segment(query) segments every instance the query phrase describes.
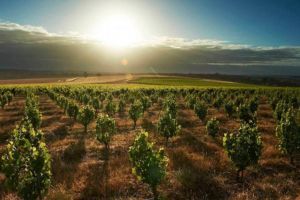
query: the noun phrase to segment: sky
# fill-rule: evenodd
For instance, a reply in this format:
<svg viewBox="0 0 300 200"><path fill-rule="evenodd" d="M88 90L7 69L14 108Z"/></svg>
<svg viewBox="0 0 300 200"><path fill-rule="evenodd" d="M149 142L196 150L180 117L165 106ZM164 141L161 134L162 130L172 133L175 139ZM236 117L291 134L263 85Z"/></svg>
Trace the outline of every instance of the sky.
<svg viewBox="0 0 300 200"><path fill-rule="evenodd" d="M100 0L87 0L83 1L79 0L45 0L41 1L35 0L1 0L0 7L0 20L26 25L41 26L50 32L61 33L75 32L84 35L88 34L92 26L97 26L97 20L100 21L108 13L117 13L119 12L131 15L131 17L137 20L145 38L166 36L171 37L177 37L191 39L210 39L226 41L242 44L275 46L284 45L300 45L300 1L296 0L205 0L128 0L112 0L108 1Z"/></svg>
<svg viewBox="0 0 300 200"><path fill-rule="evenodd" d="M111 72L167 72L190 73L276 74L300 75L300 1L294 0L174 0L112 0L108 1L100 0L0 0L0 69L68 70ZM125 59L126 66L119 64Z"/></svg>

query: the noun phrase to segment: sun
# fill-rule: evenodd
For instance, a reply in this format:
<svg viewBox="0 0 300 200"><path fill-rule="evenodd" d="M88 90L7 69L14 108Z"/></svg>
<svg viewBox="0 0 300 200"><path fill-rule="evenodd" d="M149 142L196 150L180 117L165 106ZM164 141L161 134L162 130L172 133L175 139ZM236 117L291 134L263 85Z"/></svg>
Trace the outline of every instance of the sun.
<svg viewBox="0 0 300 200"><path fill-rule="evenodd" d="M140 36L138 28L133 18L130 17L126 15L110 15L112 16L105 17L99 22L95 25L91 35L96 39L100 41L106 46L113 48L122 48L129 47L133 45L134 45L140 41Z"/></svg>

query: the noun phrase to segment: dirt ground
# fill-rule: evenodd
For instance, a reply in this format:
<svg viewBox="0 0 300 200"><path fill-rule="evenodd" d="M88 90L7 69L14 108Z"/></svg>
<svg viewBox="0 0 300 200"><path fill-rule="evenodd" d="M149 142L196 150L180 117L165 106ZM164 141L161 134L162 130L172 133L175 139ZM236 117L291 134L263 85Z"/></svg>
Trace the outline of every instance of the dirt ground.
<svg viewBox="0 0 300 200"><path fill-rule="evenodd" d="M182 127L181 134L172 139L169 146L165 148L169 161L166 180L159 186L159 192L163 199L294 199L300 198L300 169L290 165L287 158L281 155L276 146L277 142L275 135L275 123L270 106L263 97L258 109L258 123L259 129L262 134L263 150L259 165L247 169L243 183L237 182L235 178L235 170L224 151L222 145L222 136L226 132L239 128L239 120L227 118L223 109L219 111L213 108L209 109L208 118L215 117L221 122L219 135L215 140L207 135L204 124L199 120L192 110L186 108L181 98L179 102L178 120ZM128 119L127 111L122 117L116 114L115 119L117 123L117 132L112 139L108 160L105 156L104 146L95 139L95 122L90 125L88 135L84 134L82 125L69 119L57 105L46 96L42 95L40 99L40 110L43 115L42 130L45 135L46 142L52 157L52 185L45 199L148 199L152 197L148 186L138 181L131 171L131 167L128 156L128 148L132 143L137 132L143 128L149 132L151 141L155 142L157 147L165 145L165 140L156 131L156 125L161 108L155 103L138 123L136 131L132 129L132 121ZM0 109L0 153L9 139L9 133L21 119L24 107L24 97L18 96L13 99L12 103L3 110ZM15 195L4 190L3 185L3 174L0 178L0 199L16 199Z"/></svg>

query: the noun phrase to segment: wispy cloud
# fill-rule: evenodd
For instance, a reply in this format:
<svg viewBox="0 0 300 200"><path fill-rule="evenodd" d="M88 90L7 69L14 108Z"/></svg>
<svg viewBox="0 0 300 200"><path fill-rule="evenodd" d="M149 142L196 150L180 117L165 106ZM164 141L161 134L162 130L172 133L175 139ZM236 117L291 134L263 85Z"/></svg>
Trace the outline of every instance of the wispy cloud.
<svg viewBox="0 0 300 200"><path fill-rule="evenodd" d="M248 48L252 47L250 45L240 44L233 44L227 41L216 40L212 39L197 39L191 40L184 38L165 37L167 36L163 37L157 37L145 43L146 45L159 46L166 46L176 48L188 49L192 48L203 47L211 48L230 49L239 49Z"/></svg>
<svg viewBox="0 0 300 200"><path fill-rule="evenodd" d="M52 33L48 32L45 28L38 26L25 25L21 25L16 23L8 22L1 22L0 20L0 43L44 43L67 42L81 42L85 41L86 38L82 35L80 35L74 32L70 32L63 34Z"/></svg>
<svg viewBox="0 0 300 200"><path fill-rule="evenodd" d="M0 30L3 31L21 31L35 33L43 34L51 36L49 35L51 35L47 30L42 27L33 26L29 25L21 25L16 23L8 22L0 22Z"/></svg>
<svg viewBox="0 0 300 200"><path fill-rule="evenodd" d="M183 38L169 37L165 36L163 37L156 37L153 39L144 43L144 45L159 46L165 46L177 48L188 49L202 47L221 49L237 50L240 49L250 49L259 51L262 50L286 49L300 49L300 46L258 46L247 44L238 44L228 41L213 39L191 39Z"/></svg>

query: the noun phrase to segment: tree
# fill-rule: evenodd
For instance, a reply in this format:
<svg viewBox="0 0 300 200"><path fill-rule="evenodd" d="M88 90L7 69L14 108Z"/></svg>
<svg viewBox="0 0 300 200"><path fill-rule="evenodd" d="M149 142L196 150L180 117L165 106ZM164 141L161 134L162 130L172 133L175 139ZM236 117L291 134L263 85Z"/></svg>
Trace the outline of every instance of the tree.
<svg viewBox="0 0 300 200"><path fill-rule="evenodd" d="M254 98L250 100L249 103L249 108L252 114L253 114L257 111L258 107L258 99L256 98Z"/></svg>
<svg viewBox="0 0 300 200"><path fill-rule="evenodd" d="M157 151L153 149L153 143L148 142L148 133L142 130L135 139L134 143L129 149L129 154L130 160L133 166L132 173L136 175L138 179L145 183L147 183L150 187L154 196L154 199L157 200L158 198L157 187L166 175L166 170L168 159L165 155L164 151L162 148Z"/></svg>
<svg viewBox="0 0 300 200"><path fill-rule="evenodd" d="M8 102L7 96L5 95L0 95L0 105L3 110L5 106Z"/></svg>
<svg viewBox="0 0 300 200"><path fill-rule="evenodd" d="M97 98L92 98L91 103L91 104L96 111L97 114L99 110L100 108L101 110L101 105L103 104L101 104L99 99Z"/></svg>
<svg viewBox="0 0 300 200"><path fill-rule="evenodd" d="M231 101L229 101L225 103L224 107L225 109L226 114L227 112L228 117L230 117L231 118L234 113L234 103Z"/></svg>
<svg viewBox="0 0 300 200"><path fill-rule="evenodd" d="M157 93L155 93L151 95L150 98L152 102L153 103L157 103L158 102L158 98L159 98Z"/></svg>
<svg viewBox="0 0 300 200"><path fill-rule="evenodd" d="M299 107L299 103L300 103L296 96L292 96L290 99L290 103L294 109L300 108Z"/></svg>
<svg viewBox="0 0 300 200"><path fill-rule="evenodd" d="M13 94L12 93L8 91L8 92L5 93L6 99L7 97L7 101L8 105L12 100L13 98Z"/></svg>
<svg viewBox="0 0 300 200"><path fill-rule="evenodd" d="M31 124L27 117L21 123L21 124L14 129L11 135L11 138L1 159L2 161L2 165L1 167L6 176L6 183L9 188L17 192L20 197L26 200L41 199L46 194L51 182L51 159L45 143L43 141L43 133L34 129Z"/></svg>
<svg viewBox="0 0 300 200"><path fill-rule="evenodd" d="M204 122L205 119L207 114L207 107L204 102L200 101L197 101L194 107L194 110L196 114L199 118L200 119Z"/></svg>
<svg viewBox="0 0 300 200"><path fill-rule="evenodd" d="M171 116L173 115L169 112L165 112L159 119L158 124L158 131L162 136L166 138L166 146L168 143L169 138L174 136L178 134L180 132L181 128L181 127L178 123L176 119Z"/></svg>
<svg viewBox="0 0 300 200"><path fill-rule="evenodd" d="M256 126L245 123L243 123L239 129L237 133L229 133L231 134L226 133L223 138L223 145L227 154L237 169L237 179L239 180L240 177L243 178L243 172L248 166L253 165L257 163L261 154L262 144L260 134Z"/></svg>
<svg viewBox="0 0 300 200"><path fill-rule="evenodd" d="M208 121L206 125L206 129L209 135L212 135L210 136L215 137L219 130L219 122L216 118L212 118L212 119Z"/></svg>
<svg viewBox="0 0 300 200"><path fill-rule="evenodd" d="M213 106L219 110L223 103L223 98L219 96L218 96L213 103Z"/></svg>
<svg viewBox="0 0 300 200"><path fill-rule="evenodd" d="M106 97L107 101L111 102L112 100L113 102L113 96L110 92L109 95L108 93Z"/></svg>
<svg viewBox="0 0 300 200"><path fill-rule="evenodd" d="M187 103L186 104L188 108L193 109L196 103L197 103L197 99L195 95L191 94L187 96L186 99Z"/></svg>
<svg viewBox="0 0 300 200"><path fill-rule="evenodd" d="M143 107L143 113L149 109L151 105L152 102L151 101L149 97L148 96L144 96L141 98L141 102Z"/></svg>
<svg viewBox="0 0 300 200"><path fill-rule="evenodd" d="M279 141L279 147L280 151L284 154L287 154L290 158L291 165L292 164L294 164L294 157L296 153L300 153L300 129L298 125L297 124L295 116L292 109L289 109L287 112L282 115L280 122L277 126L276 131L276 135Z"/></svg>
<svg viewBox="0 0 300 200"><path fill-rule="evenodd" d="M67 114L67 112L69 105L69 100L66 98L62 98L62 106L64 110L64 114Z"/></svg>
<svg viewBox="0 0 300 200"><path fill-rule="evenodd" d="M34 129L37 130L40 128L42 120L41 119L42 116L38 108L38 102L37 97L29 95L28 97L27 95L26 101L25 112L25 116L31 123Z"/></svg>
<svg viewBox="0 0 300 200"><path fill-rule="evenodd" d="M79 106L73 101L69 101L69 104L67 109L67 113L70 118L73 118L74 122L76 120L79 112Z"/></svg>
<svg viewBox="0 0 300 200"><path fill-rule="evenodd" d="M241 95L240 95L236 97L235 102L235 106L239 107L240 105L244 103L244 101L245 97Z"/></svg>
<svg viewBox="0 0 300 200"><path fill-rule="evenodd" d="M87 133L87 128L88 126L92 121L95 117L95 110L90 106L85 106L83 107L79 110L78 119L81 124L83 124L84 128L84 132Z"/></svg>
<svg viewBox="0 0 300 200"><path fill-rule="evenodd" d="M37 96L32 93L28 93L26 97L26 99L25 106L32 107L38 107L38 101L39 103L38 97L39 96Z"/></svg>
<svg viewBox="0 0 300 200"><path fill-rule="evenodd" d="M96 126L96 136L97 140L105 145L106 149L109 149L109 143L111 139L111 136L115 133L116 129L115 120L111 118L107 115L100 114L97 119Z"/></svg>
<svg viewBox="0 0 300 200"><path fill-rule="evenodd" d="M279 100L278 98L274 97L271 98L270 96L269 101L269 102L272 108L272 110L276 110L275 109Z"/></svg>
<svg viewBox="0 0 300 200"><path fill-rule="evenodd" d="M238 115L240 119L241 120L243 121L241 122L247 122L245 123L254 122L252 123L256 122L256 114L251 112L249 105L249 104L244 103L246 104L242 104L238 107L237 111L238 109Z"/></svg>
<svg viewBox="0 0 300 200"><path fill-rule="evenodd" d="M211 98L211 94L210 96L206 91L204 94L202 94L201 98L208 104L210 104L212 100Z"/></svg>
<svg viewBox="0 0 300 200"><path fill-rule="evenodd" d="M100 93L99 95L99 99L100 99L102 106L103 104L103 103L106 98L106 93Z"/></svg>
<svg viewBox="0 0 300 200"><path fill-rule="evenodd" d="M123 114L125 112L125 108L126 104L124 99L120 99L118 107L118 110L119 114Z"/></svg>
<svg viewBox="0 0 300 200"><path fill-rule="evenodd" d="M136 123L138 119L142 116L143 112L143 108L142 103L138 100L134 102L131 106L129 110L129 115L132 120L133 120L134 124L134 130L136 127Z"/></svg>
<svg viewBox="0 0 300 200"><path fill-rule="evenodd" d="M275 118L278 122L280 121L282 116L288 109L288 105L287 103L283 101L279 101L276 105L275 111L274 112Z"/></svg>
<svg viewBox="0 0 300 200"><path fill-rule="evenodd" d="M87 105L90 101L91 97L89 95L85 94L82 96L81 102L85 105Z"/></svg>
<svg viewBox="0 0 300 200"><path fill-rule="evenodd" d="M171 114L172 118L176 118L177 114L177 106L175 96L168 96L165 100L163 104L163 105L165 112L169 112L167 113Z"/></svg>
<svg viewBox="0 0 300 200"><path fill-rule="evenodd" d="M116 104L112 101L110 101L106 104L105 109L106 113L110 116L113 116L116 112L117 108Z"/></svg>

